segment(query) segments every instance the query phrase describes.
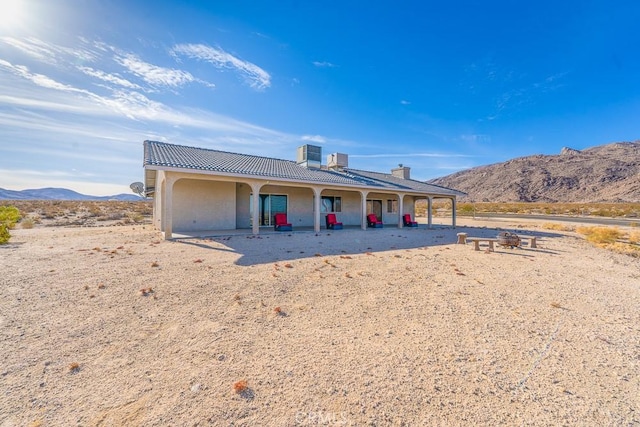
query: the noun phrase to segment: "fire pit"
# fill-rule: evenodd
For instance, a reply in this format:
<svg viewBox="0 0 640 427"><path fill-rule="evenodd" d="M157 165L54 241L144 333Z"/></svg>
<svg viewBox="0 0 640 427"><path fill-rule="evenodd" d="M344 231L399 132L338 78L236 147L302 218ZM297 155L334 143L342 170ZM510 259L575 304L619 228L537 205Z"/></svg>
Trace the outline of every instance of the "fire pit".
<svg viewBox="0 0 640 427"><path fill-rule="evenodd" d="M512 248L520 246L521 242L519 236L514 233L506 232L500 232L497 237L497 243L502 246L507 248L507 246Z"/></svg>

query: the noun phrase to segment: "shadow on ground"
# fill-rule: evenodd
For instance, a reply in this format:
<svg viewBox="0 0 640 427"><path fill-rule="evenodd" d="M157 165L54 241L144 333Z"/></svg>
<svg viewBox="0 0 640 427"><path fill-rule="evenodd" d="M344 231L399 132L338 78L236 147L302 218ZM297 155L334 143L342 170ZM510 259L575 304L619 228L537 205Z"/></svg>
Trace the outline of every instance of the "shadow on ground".
<svg viewBox="0 0 640 427"><path fill-rule="evenodd" d="M255 235L251 234L217 235L175 239L177 244L192 245L209 250L236 253L240 256L236 262L237 265L246 266L284 261L290 261L319 256L348 255L430 247L457 244L457 233L466 233L470 237L496 237L500 231L511 231L523 236L538 236L538 244L544 245L544 239L560 237L562 234L529 230L464 226L466 227L402 228L331 230L324 230L320 232L298 231ZM526 246L509 251L523 255L527 252L540 251L544 249L532 249ZM473 251L473 244L467 244L468 250Z"/></svg>

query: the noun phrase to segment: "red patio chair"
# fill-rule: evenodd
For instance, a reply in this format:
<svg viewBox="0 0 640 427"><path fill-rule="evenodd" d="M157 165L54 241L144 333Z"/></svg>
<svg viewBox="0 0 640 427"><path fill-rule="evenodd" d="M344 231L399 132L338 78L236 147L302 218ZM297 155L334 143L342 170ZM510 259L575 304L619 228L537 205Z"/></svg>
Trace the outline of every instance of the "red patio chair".
<svg viewBox="0 0 640 427"><path fill-rule="evenodd" d="M291 224L287 222L287 217L286 213L278 213L274 215L274 229L277 231L292 231L292 226Z"/></svg>
<svg viewBox="0 0 640 427"><path fill-rule="evenodd" d="M417 227L418 225L418 223L417 222L412 220L410 214L405 214L403 217L403 222L405 227Z"/></svg>
<svg viewBox="0 0 640 427"><path fill-rule="evenodd" d="M336 215L332 213L326 215L326 228L328 229L339 230L343 228L343 224L341 222L337 222Z"/></svg>
<svg viewBox="0 0 640 427"><path fill-rule="evenodd" d="M368 227L377 228L383 228L383 223L377 219L377 216L373 213L371 213L367 215L367 223Z"/></svg>

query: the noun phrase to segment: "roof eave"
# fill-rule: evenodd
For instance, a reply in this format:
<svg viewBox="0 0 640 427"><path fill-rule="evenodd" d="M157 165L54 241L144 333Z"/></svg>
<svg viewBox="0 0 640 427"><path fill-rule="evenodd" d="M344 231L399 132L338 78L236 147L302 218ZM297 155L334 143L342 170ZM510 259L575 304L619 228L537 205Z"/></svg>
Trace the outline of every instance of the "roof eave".
<svg viewBox="0 0 640 427"><path fill-rule="evenodd" d="M434 192L417 190L413 189L380 187L364 185L359 185L311 181L296 179L292 179L262 175L241 174L235 173L217 171L213 171L176 167L145 164L143 169L150 170L191 174L195 173L203 175L214 176L221 176L227 178L233 178L238 180L247 179L252 180L267 181L271 184L284 183L289 185L294 184L298 186L312 187L317 186L347 189L350 189L355 191L368 190L369 192L400 193L416 195L428 195L444 197L451 197L457 195L444 192Z"/></svg>

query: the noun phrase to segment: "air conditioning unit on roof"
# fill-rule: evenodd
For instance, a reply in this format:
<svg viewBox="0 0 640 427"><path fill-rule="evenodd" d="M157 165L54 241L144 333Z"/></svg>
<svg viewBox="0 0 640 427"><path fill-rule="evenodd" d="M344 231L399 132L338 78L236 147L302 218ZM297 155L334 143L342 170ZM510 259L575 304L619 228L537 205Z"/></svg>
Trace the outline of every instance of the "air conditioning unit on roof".
<svg viewBox="0 0 640 427"><path fill-rule="evenodd" d="M321 168L321 153L322 147L307 144L303 146L298 147L297 154L297 163L302 166L310 168Z"/></svg>
<svg viewBox="0 0 640 427"><path fill-rule="evenodd" d="M327 156L327 168L334 170L341 170L348 167L348 155L341 153L332 153Z"/></svg>

